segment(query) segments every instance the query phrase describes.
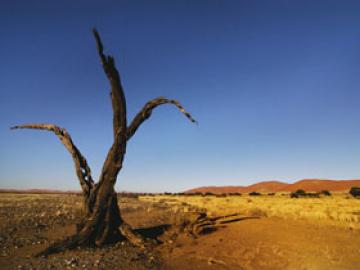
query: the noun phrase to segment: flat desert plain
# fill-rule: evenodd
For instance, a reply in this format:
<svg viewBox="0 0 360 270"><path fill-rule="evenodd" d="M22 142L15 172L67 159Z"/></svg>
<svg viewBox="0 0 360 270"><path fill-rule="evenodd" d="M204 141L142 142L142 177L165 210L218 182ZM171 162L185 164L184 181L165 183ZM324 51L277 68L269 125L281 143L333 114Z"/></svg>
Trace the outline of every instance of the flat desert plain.
<svg viewBox="0 0 360 270"><path fill-rule="evenodd" d="M84 247L55 254L45 258L36 258L32 256L53 241L75 233L75 225L81 216L82 197L74 194L17 194L1 193L0 201L0 269L168 269L334 269L359 269L360 255L360 200L343 193L334 194L317 198L290 198L288 194L252 196L247 195L227 196L162 195L130 197L120 197L119 203L124 217L137 231L148 239L147 247L141 249L122 241L100 248ZM187 228L192 224L194 214L201 213L211 220L221 220L209 230L204 230L198 235L191 234Z"/></svg>

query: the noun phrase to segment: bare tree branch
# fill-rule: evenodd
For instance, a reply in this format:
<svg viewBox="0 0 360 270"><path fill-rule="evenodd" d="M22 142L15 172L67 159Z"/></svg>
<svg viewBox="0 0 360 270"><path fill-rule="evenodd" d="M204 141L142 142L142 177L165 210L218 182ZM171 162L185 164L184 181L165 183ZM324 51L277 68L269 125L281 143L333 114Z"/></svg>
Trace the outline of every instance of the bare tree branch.
<svg viewBox="0 0 360 270"><path fill-rule="evenodd" d="M126 101L118 70L116 68L114 58L111 56L106 56L103 52L103 47L100 36L96 29L93 29L93 33L96 41L98 53L105 73L107 76L111 86L111 96L113 112L113 125L114 141L108 153L102 169L102 171L99 182L99 186L105 178L109 181L115 183L118 172L121 168L126 150L127 123L126 116Z"/></svg>
<svg viewBox="0 0 360 270"><path fill-rule="evenodd" d="M188 112L186 112L182 105L176 100L168 99L164 97L158 97L146 103L139 113L135 116L128 128L127 131L127 140L129 140L135 133L141 124L151 116L153 109L154 109L159 106L165 104L172 104L176 106L191 122L196 123L198 122L194 119L192 117Z"/></svg>
<svg viewBox="0 0 360 270"><path fill-rule="evenodd" d="M122 87L119 73L116 68L114 59L111 55L107 56L103 53L103 47L100 36L96 29L94 27L93 32L96 41L98 53L105 73L108 78L110 82L111 88L111 95L113 111L114 114L113 119L114 139L117 135L118 131L124 127L126 128L126 102L124 92Z"/></svg>
<svg viewBox="0 0 360 270"><path fill-rule="evenodd" d="M64 129L52 124L26 124L22 125L11 127L11 129L37 129L51 131L55 133L58 137L62 143L70 153L73 159L75 165L76 173L85 196L88 197L90 193L90 190L94 187L94 182L91 175L91 171L84 156L83 156L73 142L69 133Z"/></svg>

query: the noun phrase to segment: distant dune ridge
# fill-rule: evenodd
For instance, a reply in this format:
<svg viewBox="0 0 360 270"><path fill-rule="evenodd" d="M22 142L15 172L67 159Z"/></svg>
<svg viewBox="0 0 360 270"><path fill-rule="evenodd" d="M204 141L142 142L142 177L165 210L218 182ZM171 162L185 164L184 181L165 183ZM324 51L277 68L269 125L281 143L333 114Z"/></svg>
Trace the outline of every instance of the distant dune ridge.
<svg viewBox="0 0 360 270"><path fill-rule="evenodd" d="M338 192L345 191L349 191L351 187L360 187L360 180L332 180L310 179L304 179L291 184L278 181L266 181L247 186L208 186L196 188L185 191L185 193L191 193L200 192L204 193L209 192L216 194L225 193L248 193L254 191L263 193L276 192L291 192L300 189L307 191L320 192L318 191L325 190Z"/></svg>
<svg viewBox="0 0 360 270"><path fill-rule="evenodd" d="M187 193L192 193L199 192L204 193L208 192L216 194L227 193L248 193L254 191L262 193L283 192L292 192L301 189L308 191L318 192L324 190L336 192L348 192L351 187L360 187L360 179L352 180L333 180L311 179L304 179L291 184L275 180L271 181L265 181L246 186L207 186L190 189L184 192ZM81 190L67 190L35 189L0 189L0 193L18 193L41 194L81 194Z"/></svg>

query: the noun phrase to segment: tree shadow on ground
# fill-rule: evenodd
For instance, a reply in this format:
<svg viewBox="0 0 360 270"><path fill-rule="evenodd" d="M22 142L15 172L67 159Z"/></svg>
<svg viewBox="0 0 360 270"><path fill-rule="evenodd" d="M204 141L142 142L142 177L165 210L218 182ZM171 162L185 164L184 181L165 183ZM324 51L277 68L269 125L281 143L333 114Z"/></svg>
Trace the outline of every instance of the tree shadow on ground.
<svg viewBox="0 0 360 270"><path fill-rule="evenodd" d="M225 224L241 221L251 219L260 219L260 217L256 216L246 216L242 217L238 217L230 220L226 220L220 221L220 224Z"/></svg>
<svg viewBox="0 0 360 270"><path fill-rule="evenodd" d="M188 223L185 227L191 227L186 229L180 225L176 224L163 224L155 226L144 228L139 228L134 231L145 239L152 241L154 243L159 244L163 243L163 240L160 240L164 234L170 234L165 238L173 236L181 234L181 232L186 234L190 231L193 236L198 235L206 235L214 232L221 228L226 228L228 224L246 220L253 219L258 219L261 217L255 216L240 216L236 214L231 215L211 217L207 217L206 222L206 227L201 224L202 228L198 233L194 233L192 230L193 227L199 225L197 222L192 223Z"/></svg>
<svg viewBox="0 0 360 270"><path fill-rule="evenodd" d="M204 227L199 234L202 235L206 235L214 232L221 228L226 228L227 226L226 225L228 224L251 219L258 219L261 217L255 216L240 216L237 214L232 214L234 215L221 216L213 217L208 219L212 224L209 226L204 226Z"/></svg>
<svg viewBox="0 0 360 270"><path fill-rule="evenodd" d="M150 239L156 241L157 243L161 243L158 238L159 237L165 233L171 226L170 224L162 224L160 225L154 226L146 228L140 228L135 230L135 232L139 234L145 239Z"/></svg>

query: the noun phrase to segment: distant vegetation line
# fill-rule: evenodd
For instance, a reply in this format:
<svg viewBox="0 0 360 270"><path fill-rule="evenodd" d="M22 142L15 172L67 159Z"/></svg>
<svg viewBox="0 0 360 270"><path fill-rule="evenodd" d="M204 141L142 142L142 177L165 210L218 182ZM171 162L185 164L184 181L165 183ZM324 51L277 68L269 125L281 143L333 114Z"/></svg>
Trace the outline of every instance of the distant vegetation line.
<svg viewBox="0 0 360 270"><path fill-rule="evenodd" d="M304 179L291 184L278 181L266 181L247 186L210 186L195 188L185 191L185 193L212 193L216 194L233 193L241 193L260 192L264 193L275 192L293 192L300 189L311 192L319 192L325 190L336 192L347 191L351 188L356 186L360 188L360 180L332 180L310 179Z"/></svg>

